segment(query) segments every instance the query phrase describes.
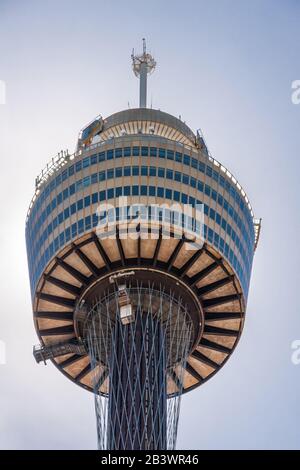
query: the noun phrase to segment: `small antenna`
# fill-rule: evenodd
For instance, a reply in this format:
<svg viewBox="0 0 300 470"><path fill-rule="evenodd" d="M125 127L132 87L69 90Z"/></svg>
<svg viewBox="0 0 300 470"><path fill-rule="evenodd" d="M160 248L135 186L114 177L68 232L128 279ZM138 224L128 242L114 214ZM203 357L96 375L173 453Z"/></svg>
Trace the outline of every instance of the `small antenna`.
<svg viewBox="0 0 300 470"><path fill-rule="evenodd" d="M131 55L132 61L132 66L134 73L140 80L140 108L147 108L147 75L152 73L155 69L156 63L154 59L151 54L146 52L146 41L144 37L142 41L143 43L143 53L139 55L134 55L134 48Z"/></svg>

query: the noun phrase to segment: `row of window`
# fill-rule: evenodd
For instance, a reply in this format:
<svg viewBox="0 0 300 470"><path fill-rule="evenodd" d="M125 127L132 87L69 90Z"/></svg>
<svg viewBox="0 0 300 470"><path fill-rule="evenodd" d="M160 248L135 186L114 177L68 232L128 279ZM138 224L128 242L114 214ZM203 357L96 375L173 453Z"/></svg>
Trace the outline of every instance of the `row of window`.
<svg viewBox="0 0 300 470"><path fill-rule="evenodd" d="M31 231L31 241L34 243L40 228L47 218L56 207L75 193L87 187L91 184L100 183L106 180L129 176L144 176L159 177L177 181L190 186L210 197L222 207L235 222L239 228L246 243L250 250L253 245L253 241L248 232L242 220L231 204L220 194L208 185L186 174L161 167L145 166L127 166L108 169L85 177L74 183L54 197L40 215ZM195 199L191 197L192 202Z"/></svg>
<svg viewBox="0 0 300 470"><path fill-rule="evenodd" d="M61 248L72 239L90 230L98 225L99 220L96 214L93 214L79 220L61 232L51 243L41 256L37 264L36 269L31 270L31 285L32 295L34 295L35 287L43 270L49 261L58 251ZM219 250L222 252L229 261L235 270L240 280L245 296L247 297L250 275L250 271L244 271L238 259L233 251L221 236L205 225L204 228L204 237ZM194 225L195 221L191 220L189 225ZM126 211L130 210L127 206ZM158 217L155 214L154 217Z"/></svg>
<svg viewBox="0 0 300 470"><path fill-rule="evenodd" d="M51 234L60 224L69 219L69 217L83 209L91 206L89 205L112 199L112 198L122 196L153 196L195 206L195 204L201 204L202 202L183 193L167 188L151 186L142 186L135 185L131 186L123 186L100 191L81 199L67 207L62 211L52 221L43 232L37 242L34 245L28 238L28 244L30 245L32 253L37 253L41 251L43 245ZM207 216L218 224L225 231L235 244L241 255L247 272L250 272L253 254L253 249L246 251L239 237L235 231L219 213L205 204L204 207L204 212ZM33 269L33 264L29 266Z"/></svg>
<svg viewBox="0 0 300 470"><path fill-rule="evenodd" d="M194 168L210 177L226 190L229 195L233 198L240 208L248 221L249 227L252 227L251 233L253 233L253 223L251 215L245 202L236 187L229 182L224 176L209 165L202 162L195 158L180 152L175 152L172 150L154 147L142 146L127 147L112 149L95 154L77 161L57 175L44 189L32 209L30 216L31 220L33 219L45 200L56 187L76 173L88 167L104 161L125 157L137 156L148 157L155 157L177 161L186 165Z"/></svg>

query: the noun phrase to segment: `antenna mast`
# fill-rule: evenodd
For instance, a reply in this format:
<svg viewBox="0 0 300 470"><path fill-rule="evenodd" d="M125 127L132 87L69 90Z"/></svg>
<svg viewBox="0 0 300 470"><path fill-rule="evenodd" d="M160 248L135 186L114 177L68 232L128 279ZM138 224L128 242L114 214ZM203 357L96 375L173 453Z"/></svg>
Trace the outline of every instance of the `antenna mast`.
<svg viewBox="0 0 300 470"><path fill-rule="evenodd" d="M156 63L152 55L146 52L146 41L143 37L143 53L139 55L134 55L134 49L131 57L132 59L132 66L134 73L140 80L140 101L139 108L147 108L147 75L152 73L155 69Z"/></svg>

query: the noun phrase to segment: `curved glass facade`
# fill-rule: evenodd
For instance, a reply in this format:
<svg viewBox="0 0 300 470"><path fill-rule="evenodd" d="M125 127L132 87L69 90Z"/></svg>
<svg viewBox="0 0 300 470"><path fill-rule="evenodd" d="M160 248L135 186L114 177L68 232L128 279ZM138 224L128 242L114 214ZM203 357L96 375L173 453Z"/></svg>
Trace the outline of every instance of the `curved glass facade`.
<svg viewBox="0 0 300 470"><path fill-rule="evenodd" d="M26 237L32 295L46 265L65 245L80 235L90 231L99 224L96 212L99 203L106 201L113 202L118 196L127 196L130 204L138 202L142 199L151 202L173 201L192 205L204 203L205 222L204 233L206 241L217 249L229 262L240 279L245 297L247 297L253 257L255 236L252 215L240 191L221 170L213 165L205 155L173 141L154 136L150 137L132 136L117 138L103 143L97 152L88 150L56 172L43 187L35 201L27 220L26 229Z"/></svg>

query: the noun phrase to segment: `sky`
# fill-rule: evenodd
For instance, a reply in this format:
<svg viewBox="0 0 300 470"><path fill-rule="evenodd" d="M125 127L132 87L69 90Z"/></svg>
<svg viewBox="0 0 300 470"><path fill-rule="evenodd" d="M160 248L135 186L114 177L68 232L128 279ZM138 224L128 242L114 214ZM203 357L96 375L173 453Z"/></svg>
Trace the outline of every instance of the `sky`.
<svg viewBox="0 0 300 470"><path fill-rule="evenodd" d="M0 340L5 346L5 364L0 364L0 449L96 449L96 427L92 394L74 385L51 365L35 364L31 347L38 342L33 325L24 233L26 213L34 190L35 177L51 158L64 148L73 153L79 130L97 115L107 116L122 109L138 106L138 81L131 72L131 49L141 50L141 40L144 36L157 62L157 69L149 79L149 100L154 108L179 116L194 130L201 128L211 153L233 173L245 189L257 217L262 217L262 233L255 256L244 331L238 346L227 364L204 385L183 396L177 444L177 449L300 449L300 365L292 362L292 341L300 340L299 283L299 204L300 105L292 102L292 81L300 79L300 3L296 0L210 0L163 0L142 1L64 0L0 0L0 86L5 83L5 103L0 104L0 215L1 285Z"/></svg>

